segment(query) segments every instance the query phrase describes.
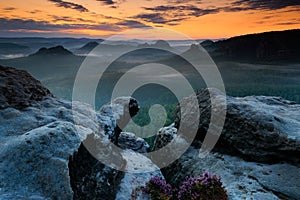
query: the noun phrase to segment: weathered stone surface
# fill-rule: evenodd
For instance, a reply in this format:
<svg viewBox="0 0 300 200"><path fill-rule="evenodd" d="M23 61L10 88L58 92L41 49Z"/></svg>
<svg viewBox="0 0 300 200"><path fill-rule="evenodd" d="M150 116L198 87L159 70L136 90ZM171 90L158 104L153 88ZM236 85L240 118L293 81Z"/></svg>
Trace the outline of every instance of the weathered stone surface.
<svg viewBox="0 0 300 200"><path fill-rule="evenodd" d="M296 155L300 155L300 105L291 102L278 97L252 96L241 98L236 98L227 96L227 112L225 124L220 138L215 149L220 152L241 156L245 159L262 162L275 162L286 161L298 165L300 164L300 158ZM207 131L211 115L211 104L209 92L205 89L199 91L197 95L201 114L197 135L194 143L197 147L197 142L202 141ZM181 116L179 107L176 112L175 123L175 127L178 128L181 118L186 118L189 114L183 111L183 116ZM211 89L212 98L221 98L223 94L216 90ZM183 103L188 106L189 98L185 98ZM220 112L217 107L216 115Z"/></svg>
<svg viewBox="0 0 300 200"><path fill-rule="evenodd" d="M130 150L126 150L122 154L124 158L127 161L128 165L124 169L130 172L125 173L124 177L121 181L120 185L119 186L119 191L116 196L116 200L133 200L131 199L139 200L146 200L150 198L146 195L147 194L142 193L135 189L145 185L152 177L157 176L164 178L159 169L155 164L153 164L151 160L142 155L137 153Z"/></svg>
<svg viewBox="0 0 300 200"><path fill-rule="evenodd" d="M47 97L51 97L52 95L48 89L43 86L39 81L33 78L30 74L25 71L17 70L13 68L0 66L0 108L12 107L15 108L21 108L26 107L37 101L39 101Z"/></svg>
<svg viewBox="0 0 300 200"><path fill-rule="evenodd" d="M228 194L230 200L238 200L243 199L252 200L271 199L269 200L282 199L290 199L295 200L300 198L299 190L300 184L299 178L300 176L300 171L298 167L288 164L265 164L253 162L247 162L240 158L227 155L223 155L218 153L211 153L203 159L199 159L199 149L195 149L194 147L190 147L186 153L179 159L165 169L163 169L163 173L166 179L176 185L182 182L186 176L199 176L204 171L219 175L222 179L223 184Z"/></svg>
<svg viewBox="0 0 300 200"><path fill-rule="evenodd" d="M135 151L140 153L144 153L148 152L149 148L149 144L142 138L135 136L135 134L127 132L121 132L120 136L119 137L118 146L123 149L131 149Z"/></svg>
<svg viewBox="0 0 300 200"><path fill-rule="evenodd" d="M223 184L227 191L229 198L233 200L246 199L260 200L261 199L299 199L300 194L298 190L300 186L300 172L299 167L284 163L274 164L268 164L246 161L238 157L227 155L223 155L217 152L208 154L205 158L199 158L199 150L192 146L180 157L180 158L173 163L162 170L162 172L167 181L178 187L183 182L187 176L192 176L196 177L200 175L205 171L219 175L222 179ZM160 129L160 134L166 134L167 139L172 134L170 127ZM157 144L164 146L170 142L167 140L162 140ZM171 137L172 139L178 137L174 133ZM161 135L160 139L166 138Z"/></svg>
<svg viewBox="0 0 300 200"><path fill-rule="evenodd" d="M64 197L68 199L72 199L73 193L70 184L70 179L68 175L68 162L69 156L73 154L78 148L80 144L80 140L76 133L75 127L70 122L54 122L47 125L36 128L19 136L12 136L1 145L0 156L0 180L1 184L0 195L0 199L8 197L21 196L27 198L33 195L44 197L53 198Z"/></svg>
<svg viewBox="0 0 300 200"><path fill-rule="evenodd" d="M177 130L174 126L174 124L169 125L171 126L161 128L156 135L154 143L154 150L157 150L164 147L165 146L175 138L173 137L176 137Z"/></svg>
<svg viewBox="0 0 300 200"><path fill-rule="evenodd" d="M123 186L132 184L128 176L124 177L124 173L115 169L129 167L138 167L142 160L152 162L143 155L132 153L122 154L123 151L113 151L115 147L109 140L106 134L109 130L114 131L118 119L122 120L123 114L126 109L121 105L137 107L137 102L127 97L117 99L111 108L111 112L95 112L91 106L84 103L67 101L53 97L48 90L41 86L39 82L23 71L1 67L0 92L1 100L5 102L5 106L0 107L0 119L1 123L0 130L0 199L115 199L117 194L125 197L130 191L125 191ZM134 141L144 145L140 150L144 152L147 144L139 138L131 137L123 137L131 139L133 143L123 142L134 148ZM99 157L107 163L114 161L114 168L109 167L98 161ZM136 184L140 183L144 177L148 177L152 174L144 174ZM90 153L96 149L96 158ZM7 85L10 89L8 94L5 93ZM119 191L120 182L124 185L120 187L124 189Z"/></svg>
<svg viewBox="0 0 300 200"><path fill-rule="evenodd" d="M139 110L139 106L137 102L134 98L130 97L119 97L112 101L112 102L101 107L100 111L99 109L100 114L109 119L111 122L109 123L110 125L102 127L105 132L109 137L111 141L117 145L118 143L119 136L121 133L123 129L128 123L132 117L136 115ZM99 117L101 121L102 119L103 121L103 117Z"/></svg>
<svg viewBox="0 0 300 200"><path fill-rule="evenodd" d="M91 113L95 112L87 104L74 103L73 107L82 108L72 111L70 102L54 98L49 98L19 111L11 107L0 110L1 125L0 130L1 147L0 154L0 199L29 198L36 196L42 198L51 198L71 199L75 197L87 198L93 195L98 196L105 194L109 194L113 199L122 176L117 170L107 167L92 156L85 148L81 142L92 136L98 136L94 141L100 143L99 145L108 152L112 144L106 142L104 133L99 129L98 120L91 117ZM114 156L122 162L124 161L121 155L116 153ZM73 116L80 117L76 124L73 122ZM105 159L107 152L98 151Z"/></svg>

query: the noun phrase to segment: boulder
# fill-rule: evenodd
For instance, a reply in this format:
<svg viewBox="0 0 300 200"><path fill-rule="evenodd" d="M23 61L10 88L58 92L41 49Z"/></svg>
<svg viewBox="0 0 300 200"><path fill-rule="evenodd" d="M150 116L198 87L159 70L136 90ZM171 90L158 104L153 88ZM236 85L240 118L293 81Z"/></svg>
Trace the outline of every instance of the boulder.
<svg viewBox="0 0 300 200"><path fill-rule="evenodd" d="M31 105L36 102L40 101L48 97L52 97L53 96L48 89L43 86L39 81L33 78L30 74L25 71L15 69L10 67L6 67L0 66L0 108L5 108L9 107L16 108L23 108Z"/></svg>
<svg viewBox="0 0 300 200"><path fill-rule="evenodd" d="M133 186L146 183L147 177L153 176L152 172L143 172L139 167L146 165L155 171L154 174L160 174L159 169L151 161L141 154L126 150L115 151L115 147L108 138L109 130L113 134L118 120L128 114L132 114L138 111L137 101L127 97L117 99L109 107L110 111L106 113L105 106L101 112L96 112L90 105L79 102L71 102L55 97L27 72L10 68L0 67L0 95L1 99L0 116L1 125L0 130L0 199L116 199L116 195L123 197L132 193L128 188L129 183L136 181L134 185L129 188L133 190ZM121 136L123 148L130 148L142 152L146 152L147 142L128 133ZM140 175L124 173L129 169L140 169Z"/></svg>
<svg viewBox="0 0 300 200"><path fill-rule="evenodd" d="M222 133L214 150L232 155L236 155L248 160L263 162L268 162L277 163L282 161L291 163L296 165L300 165L300 158L296 155L300 155L300 105L290 101L278 97L252 96L241 98L226 96L227 103L226 118ZM211 102L210 98L214 98L217 102L219 98L224 98L224 94L215 89L206 89L198 91L197 96L199 104L200 114L200 120L196 137L194 142L194 146L199 147L205 136L210 123L211 113ZM180 125L180 120L189 116L189 112L182 111L177 107L175 118L175 126L177 129ZM189 110L189 98L185 98L182 103L187 106L187 110ZM221 110L222 106L216 106L215 117ZM211 97L209 91L211 92ZM211 125L216 126L216 124Z"/></svg>

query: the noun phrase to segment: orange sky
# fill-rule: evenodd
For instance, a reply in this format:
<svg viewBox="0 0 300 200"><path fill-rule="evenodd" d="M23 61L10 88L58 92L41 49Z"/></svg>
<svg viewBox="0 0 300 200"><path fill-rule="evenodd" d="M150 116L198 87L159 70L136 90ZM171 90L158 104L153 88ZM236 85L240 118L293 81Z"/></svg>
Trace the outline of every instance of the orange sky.
<svg viewBox="0 0 300 200"><path fill-rule="evenodd" d="M180 32L194 39L211 38L227 38L233 36L244 34L278 30L293 29L300 28L300 1L294 0L289 0L285 1L279 0L221 0L219 1L207 0L138 0L34 0L0 0L0 36L46 36L97 37L101 38L134 28L141 28L162 27Z"/></svg>

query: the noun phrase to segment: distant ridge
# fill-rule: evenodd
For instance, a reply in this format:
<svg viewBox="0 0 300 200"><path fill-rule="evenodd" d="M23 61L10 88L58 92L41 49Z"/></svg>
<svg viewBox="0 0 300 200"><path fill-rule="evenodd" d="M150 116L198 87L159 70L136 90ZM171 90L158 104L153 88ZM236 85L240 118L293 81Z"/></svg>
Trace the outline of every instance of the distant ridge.
<svg viewBox="0 0 300 200"><path fill-rule="evenodd" d="M60 46L57 46L49 48L43 48L39 49L36 53L29 55L32 56L48 56L48 55L52 56L57 55L57 56L64 55L62 56L71 55L75 55L72 52L66 49L62 46L58 45Z"/></svg>
<svg viewBox="0 0 300 200"><path fill-rule="evenodd" d="M27 46L14 43L6 42L0 42L0 54L9 54L22 53L26 53L31 50L30 49L28 46Z"/></svg>
<svg viewBox="0 0 300 200"><path fill-rule="evenodd" d="M267 62L265 63L274 62L300 62L300 29L294 29L296 30L276 31L253 34L238 36L223 40L211 43L206 42L201 44L210 54L213 57L218 60L229 60L251 62Z"/></svg>
<svg viewBox="0 0 300 200"><path fill-rule="evenodd" d="M159 48L166 49L170 49L172 48L168 42L164 40L157 40L154 44L150 44L146 43L138 45L138 47L149 48Z"/></svg>
<svg viewBox="0 0 300 200"><path fill-rule="evenodd" d="M76 54L84 54L88 53L93 50L93 49L99 45L99 43L94 41L92 42L90 42L77 49L76 49L72 51Z"/></svg>

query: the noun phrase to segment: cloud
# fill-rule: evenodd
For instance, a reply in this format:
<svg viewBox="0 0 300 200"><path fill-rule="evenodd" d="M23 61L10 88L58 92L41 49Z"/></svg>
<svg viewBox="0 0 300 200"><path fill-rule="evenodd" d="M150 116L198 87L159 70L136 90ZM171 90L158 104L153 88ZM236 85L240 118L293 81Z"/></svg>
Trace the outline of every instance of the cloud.
<svg viewBox="0 0 300 200"><path fill-rule="evenodd" d="M53 31L53 32L62 30L83 29L97 30L106 31L118 31L122 30L118 25L114 24L104 23L100 23L91 25L87 24L52 24L48 22L44 21L37 21L30 19L26 20L20 19L12 19L0 18L0 29L3 33L3 31L7 32L14 31Z"/></svg>
<svg viewBox="0 0 300 200"><path fill-rule="evenodd" d="M36 9L30 11L26 11L31 14L41 13L43 11Z"/></svg>
<svg viewBox="0 0 300 200"><path fill-rule="evenodd" d="M118 8L118 5L128 0L95 0L99 2L100 2L104 5L107 5L111 8Z"/></svg>
<svg viewBox="0 0 300 200"><path fill-rule="evenodd" d="M89 10L83 6L75 3L65 1L61 0L47 0L54 3L59 7L69 8L72 9L76 10L80 12L88 12Z"/></svg>
<svg viewBox="0 0 300 200"><path fill-rule="evenodd" d="M4 7L6 8L2 8L2 10L7 11L12 11L17 9L13 7Z"/></svg>
<svg viewBox="0 0 300 200"><path fill-rule="evenodd" d="M275 25L281 26L290 25L299 25L300 23L300 22L284 22L280 23L276 23Z"/></svg>
<svg viewBox="0 0 300 200"><path fill-rule="evenodd" d="M202 4L202 0L166 0L167 5L160 5L153 7L143 7L145 12L132 17L133 19L135 18L140 19L144 21L153 23L159 25L165 24L170 25L176 25L182 21L194 17L200 17L206 15L213 14L221 12L237 12L254 10L277 10L282 8L291 7L295 8L300 9L300 0L288 0L284 1L280 0L233 0L225 6L215 7L201 8L196 5ZM193 5L189 3L194 3Z"/></svg>
<svg viewBox="0 0 300 200"><path fill-rule="evenodd" d="M191 3L194 4L201 4L202 2L202 0L167 0L167 3L172 4L176 4L174 5L181 4Z"/></svg>
<svg viewBox="0 0 300 200"><path fill-rule="evenodd" d="M140 14L133 17L134 18L140 19L146 21L146 22L150 22L156 24L162 24L175 25L179 24L177 22L187 19L188 18L182 18L184 17L178 18L180 17L174 18L169 18L162 15L164 14L158 13L152 13L148 14Z"/></svg>
<svg viewBox="0 0 300 200"><path fill-rule="evenodd" d="M75 22L91 23L95 23L97 22L93 20L89 20L76 17L78 18L74 18L69 16L61 16L51 15L47 15L52 18L52 22L58 22L56 21L65 22L70 22L77 23Z"/></svg>
<svg viewBox="0 0 300 200"><path fill-rule="evenodd" d="M193 5L160 5L162 6L150 7L143 7L143 9L149 12L149 11L152 13L143 13L135 16L132 18L137 18L143 20L147 22L151 22L155 24L161 24L176 25L181 21L188 19L192 17L197 17L210 14L216 13L220 11L221 10L217 8L211 9L202 9L197 7Z"/></svg>
<svg viewBox="0 0 300 200"><path fill-rule="evenodd" d="M114 5L116 2L112 0L96 0L100 2L101 2L106 5Z"/></svg>
<svg viewBox="0 0 300 200"><path fill-rule="evenodd" d="M230 10L233 11L233 9L237 9L239 11L238 9L242 10L276 10L284 8L291 6L300 6L300 1L298 0L237 0L230 4L234 7L230 7L225 8L230 11Z"/></svg>
<svg viewBox="0 0 300 200"><path fill-rule="evenodd" d="M36 21L32 19L26 19L28 20L20 19L12 19L0 18L0 27L1 33L17 32L56 32L70 30L82 29L93 30L103 31L118 32L130 28L151 28L151 27L141 22L134 20L129 20L131 19L119 21L112 23L105 23L107 22L97 23L95 22L91 23L90 21L86 22L92 24L84 24L85 20L81 20L78 18L74 18L67 16L60 16L48 15L54 20L46 21ZM50 21L62 21L69 22L66 24L54 24Z"/></svg>
<svg viewBox="0 0 300 200"><path fill-rule="evenodd" d="M116 24L116 25L123 26L124 26L128 28L149 28L152 26L145 25L145 24L135 20L123 20L125 21L121 21L117 23Z"/></svg>

